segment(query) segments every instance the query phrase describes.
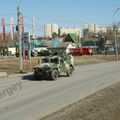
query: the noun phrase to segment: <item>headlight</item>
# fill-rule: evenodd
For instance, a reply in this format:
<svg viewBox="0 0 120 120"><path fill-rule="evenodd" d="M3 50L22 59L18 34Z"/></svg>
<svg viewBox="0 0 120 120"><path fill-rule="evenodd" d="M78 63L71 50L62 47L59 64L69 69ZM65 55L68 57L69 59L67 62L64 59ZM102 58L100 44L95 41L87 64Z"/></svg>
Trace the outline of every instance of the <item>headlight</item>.
<svg viewBox="0 0 120 120"><path fill-rule="evenodd" d="M42 73L44 71L42 69L36 68L33 70L37 73Z"/></svg>
<svg viewBox="0 0 120 120"><path fill-rule="evenodd" d="M38 69L39 68L34 68L34 72L35 70L37 73Z"/></svg>

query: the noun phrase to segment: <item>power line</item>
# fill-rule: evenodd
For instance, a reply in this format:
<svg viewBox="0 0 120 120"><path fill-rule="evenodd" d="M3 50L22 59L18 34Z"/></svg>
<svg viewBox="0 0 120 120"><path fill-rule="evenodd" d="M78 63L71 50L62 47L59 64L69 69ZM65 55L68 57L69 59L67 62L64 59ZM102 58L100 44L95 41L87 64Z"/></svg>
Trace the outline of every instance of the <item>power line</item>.
<svg viewBox="0 0 120 120"><path fill-rule="evenodd" d="M4 16L16 15L16 13L3 13L5 14L0 14L0 16L1 16L4 17L2 16L6 17Z"/></svg>
<svg viewBox="0 0 120 120"><path fill-rule="evenodd" d="M77 21L73 21L65 20L55 19L51 19L43 18L35 17L38 22L38 20L41 21L50 21L50 20L55 22L58 23L58 22L61 23L65 23L72 24L70 23L75 24L80 24L79 27L82 26L84 25L82 24L91 24L89 22ZM101 24L98 26L106 26L104 27L108 26L111 26L111 24ZM31 17L30 17L23 15L25 18L31 20Z"/></svg>
<svg viewBox="0 0 120 120"><path fill-rule="evenodd" d="M27 24L23 25L28 28L32 29L32 26L26 25ZM35 28L36 31L43 32L45 30L40 30Z"/></svg>
<svg viewBox="0 0 120 120"><path fill-rule="evenodd" d="M46 18L42 18L36 17L37 20L42 20L40 21L45 20L50 20L60 22L64 23L62 22L73 23L84 23L86 22L78 21L71 21L67 20L55 19L54 18L50 19ZM22 16L26 17L25 18L30 19L32 18L24 15Z"/></svg>

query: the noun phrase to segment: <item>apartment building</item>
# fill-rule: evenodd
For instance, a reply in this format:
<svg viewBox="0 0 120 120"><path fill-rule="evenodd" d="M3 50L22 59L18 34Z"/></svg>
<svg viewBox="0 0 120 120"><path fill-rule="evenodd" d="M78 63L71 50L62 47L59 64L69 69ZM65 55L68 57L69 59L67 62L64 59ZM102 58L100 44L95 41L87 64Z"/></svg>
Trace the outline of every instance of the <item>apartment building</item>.
<svg viewBox="0 0 120 120"><path fill-rule="evenodd" d="M81 37L81 29L76 27L72 28L71 27L65 28L64 29L63 27L59 29L59 35L61 36L65 34L74 33L78 36Z"/></svg>
<svg viewBox="0 0 120 120"><path fill-rule="evenodd" d="M50 37L51 38L52 37L52 33L54 33L54 32L58 34L58 25L56 24L45 24L44 27L44 37Z"/></svg>
<svg viewBox="0 0 120 120"><path fill-rule="evenodd" d="M94 33L103 32L107 32L107 28L105 27L99 27L98 25L93 23L94 24L85 24L83 30L84 28L84 32L85 30L88 31L90 33Z"/></svg>

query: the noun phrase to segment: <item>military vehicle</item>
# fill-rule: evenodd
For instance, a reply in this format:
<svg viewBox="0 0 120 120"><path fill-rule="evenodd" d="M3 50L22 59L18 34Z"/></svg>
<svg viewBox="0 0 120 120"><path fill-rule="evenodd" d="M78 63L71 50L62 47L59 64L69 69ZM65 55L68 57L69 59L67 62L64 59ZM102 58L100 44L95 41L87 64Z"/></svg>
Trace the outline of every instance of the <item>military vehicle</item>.
<svg viewBox="0 0 120 120"><path fill-rule="evenodd" d="M72 61L71 63L71 59L69 57L68 60L65 60L65 57L57 56L48 56L50 57L45 57L41 59L41 61L38 65L34 67L34 75L35 79L41 79L46 78L50 79L55 80L62 74L64 73L68 76L71 76L74 70L74 66Z"/></svg>

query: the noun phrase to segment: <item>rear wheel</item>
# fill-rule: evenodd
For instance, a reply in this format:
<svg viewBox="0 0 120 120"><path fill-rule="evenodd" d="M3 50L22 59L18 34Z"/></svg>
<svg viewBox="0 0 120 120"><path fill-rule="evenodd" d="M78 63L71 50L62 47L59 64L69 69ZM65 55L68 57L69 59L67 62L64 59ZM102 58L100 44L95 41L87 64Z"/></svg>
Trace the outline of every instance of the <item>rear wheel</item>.
<svg viewBox="0 0 120 120"><path fill-rule="evenodd" d="M73 68L74 67L70 66L68 71L67 74L68 77L72 76L73 70Z"/></svg>
<svg viewBox="0 0 120 120"><path fill-rule="evenodd" d="M53 80L57 80L58 76L58 71L57 70L53 70L51 73L51 79Z"/></svg>

